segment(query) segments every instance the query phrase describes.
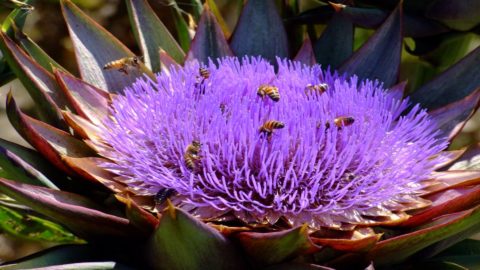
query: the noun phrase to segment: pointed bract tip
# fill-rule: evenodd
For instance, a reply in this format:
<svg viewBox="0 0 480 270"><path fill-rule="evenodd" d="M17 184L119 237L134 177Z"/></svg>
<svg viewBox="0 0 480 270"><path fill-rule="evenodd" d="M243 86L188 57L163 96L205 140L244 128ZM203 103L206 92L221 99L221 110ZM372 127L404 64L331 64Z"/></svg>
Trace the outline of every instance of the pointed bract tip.
<svg viewBox="0 0 480 270"><path fill-rule="evenodd" d="M300 227L299 234L302 235L307 235L308 233L308 225L309 224L305 223Z"/></svg>
<svg viewBox="0 0 480 270"><path fill-rule="evenodd" d="M328 2L330 5L337 13L342 11L343 9L347 7L346 5L337 3L329 2Z"/></svg>
<svg viewBox="0 0 480 270"><path fill-rule="evenodd" d="M203 10L204 8L203 12L207 11L211 11L210 7L208 3L208 1L206 1L203 6Z"/></svg>
<svg viewBox="0 0 480 270"><path fill-rule="evenodd" d="M175 207L169 199L167 199L167 207L166 212L167 210L171 218L175 220L176 218L176 211Z"/></svg>
<svg viewBox="0 0 480 270"><path fill-rule="evenodd" d="M10 88L7 94L6 104L10 104L12 101L14 102L13 98L12 89Z"/></svg>

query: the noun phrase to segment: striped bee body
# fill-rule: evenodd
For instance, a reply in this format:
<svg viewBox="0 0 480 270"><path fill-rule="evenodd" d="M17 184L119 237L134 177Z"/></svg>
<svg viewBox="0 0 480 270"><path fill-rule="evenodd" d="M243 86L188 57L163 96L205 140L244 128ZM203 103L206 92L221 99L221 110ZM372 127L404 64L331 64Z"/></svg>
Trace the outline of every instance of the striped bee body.
<svg viewBox="0 0 480 270"><path fill-rule="evenodd" d="M126 57L116 60L110 62L106 64L103 68L104 70L115 69L123 73L128 74L128 68L138 68L140 65L140 58L136 56L132 56L134 57Z"/></svg>
<svg viewBox="0 0 480 270"><path fill-rule="evenodd" d="M281 129L285 127L285 124L282 122L274 120L268 120L270 121L266 121L260 128L259 131L268 135L269 136L273 133L274 129Z"/></svg>
<svg viewBox="0 0 480 270"><path fill-rule="evenodd" d="M190 170L194 171L197 167L197 163L200 159L199 153L200 153L201 144L198 140L193 140L191 144L188 145L185 151L184 155L184 159L186 167Z"/></svg>
<svg viewBox="0 0 480 270"><path fill-rule="evenodd" d="M257 93L260 97L264 98L266 96L271 97L269 98L275 102L277 102L280 100L280 96L279 91L277 87L271 85L263 84L258 88Z"/></svg>
<svg viewBox="0 0 480 270"><path fill-rule="evenodd" d="M199 69L199 73L202 78L204 79L208 79L210 76L210 71L208 69L200 67Z"/></svg>
<svg viewBox="0 0 480 270"><path fill-rule="evenodd" d="M328 85L323 83L319 84L314 84L316 85L308 84L305 88L305 92L307 95L311 93L316 93L321 94L325 93L328 89Z"/></svg>
<svg viewBox="0 0 480 270"><path fill-rule="evenodd" d="M340 128L352 125L354 123L354 119L353 117L345 116L341 116L334 119L334 121L335 127L336 125L339 129Z"/></svg>

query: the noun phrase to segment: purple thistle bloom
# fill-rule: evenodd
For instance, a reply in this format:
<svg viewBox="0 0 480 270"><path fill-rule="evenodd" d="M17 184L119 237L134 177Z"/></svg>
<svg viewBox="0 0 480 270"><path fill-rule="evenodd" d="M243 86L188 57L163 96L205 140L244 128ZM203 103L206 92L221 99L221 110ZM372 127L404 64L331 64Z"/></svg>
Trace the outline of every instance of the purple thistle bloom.
<svg viewBox="0 0 480 270"><path fill-rule="evenodd" d="M409 203L420 201L423 185L442 158L434 156L447 146L447 140L436 138L435 123L418 105L406 113L408 102L383 89L380 83L371 81L359 82L356 77L347 78L321 70L320 66L307 67L299 63L279 60L279 69L276 74L273 66L264 60L255 58L227 58L206 66L210 73L208 79L200 76L198 62L187 63L183 68L171 69L169 74L159 74L156 82L141 78L121 96L114 99L111 118L102 133L103 139L111 148L101 154L115 162L107 165L137 195L155 195L160 190L174 190L173 203L203 218L215 218L230 212L245 221L274 223L281 217L285 217L292 225L306 223L313 227L325 226L334 227L343 224L367 223L383 216L391 216L405 209ZM260 97L256 91L263 83L279 88L280 100L275 102L267 96ZM269 120L281 121L285 127L262 132L262 125ZM329 87L322 93L305 87L321 83ZM354 124L342 125L339 117L352 117ZM201 145L192 145L197 140Z"/></svg>

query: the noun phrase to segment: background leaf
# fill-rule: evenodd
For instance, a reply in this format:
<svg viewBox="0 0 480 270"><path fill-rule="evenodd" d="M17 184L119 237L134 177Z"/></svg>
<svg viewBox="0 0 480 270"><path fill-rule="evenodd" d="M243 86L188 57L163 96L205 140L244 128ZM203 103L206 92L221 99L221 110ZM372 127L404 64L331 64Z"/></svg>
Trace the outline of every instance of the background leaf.
<svg viewBox="0 0 480 270"><path fill-rule="evenodd" d="M335 14L330 21L322 35L314 44L314 49L317 62L325 68L329 66L334 69L339 67L353 52L353 43L354 31L353 24L347 19L337 14Z"/></svg>
<svg viewBox="0 0 480 270"><path fill-rule="evenodd" d="M232 36L231 45L232 50L237 56L241 57L245 55L261 56L274 63L277 56L283 58L288 56L288 44L286 32L273 0L249 0L243 9L240 19Z"/></svg>
<svg viewBox="0 0 480 270"><path fill-rule="evenodd" d="M190 50L188 53L187 60L196 59L206 64L209 58L214 59L227 56L234 56L224 36L222 31L215 18L208 7L206 7L202 15L194 38L191 44Z"/></svg>
<svg viewBox="0 0 480 270"><path fill-rule="evenodd" d="M145 62L145 63L152 71L156 72L160 71L160 65L159 50L160 48L164 50L174 59L180 63L184 60L185 54L180 46L173 37L165 26L152 9L146 0L126 0L129 15L135 37L142 50Z"/></svg>
<svg viewBox="0 0 480 270"><path fill-rule="evenodd" d="M368 41L349 58L339 69L340 72L345 72L350 75L355 74L361 79L368 78L372 80L377 79L382 82L387 87L394 85L398 78L401 57L402 39L402 28L401 23L402 9L400 5L392 13L389 17Z"/></svg>

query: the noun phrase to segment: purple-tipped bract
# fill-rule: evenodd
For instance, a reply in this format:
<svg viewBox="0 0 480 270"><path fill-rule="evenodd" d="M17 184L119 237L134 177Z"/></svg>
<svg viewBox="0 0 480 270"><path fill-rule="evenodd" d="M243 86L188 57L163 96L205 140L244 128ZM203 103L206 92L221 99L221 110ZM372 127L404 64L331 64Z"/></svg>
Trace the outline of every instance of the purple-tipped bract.
<svg viewBox="0 0 480 270"><path fill-rule="evenodd" d="M320 66L307 67L298 63L279 60L278 72L265 60L254 58L227 58L204 67L210 72L208 79L200 76L198 63L193 62L159 75L156 82L141 78L121 96L114 99L111 119L107 121L102 137L113 148L100 154L116 162L106 166L120 177L136 194L153 195L166 188L175 190L173 202L184 208L205 218L213 218L221 214L232 213L243 220L274 223L282 216L293 224L308 223L313 227L332 226L341 223L365 222L365 216L387 216L401 210L403 205L415 200L439 159L432 157L447 146L446 140L436 138L435 123L417 106L407 113L408 102L400 100L376 82L359 82L355 77L347 78L321 70ZM280 99L277 103L266 95L262 97L256 92L263 83L279 88ZM271 120L283 122L284 128L266 130L261 128L264 123ZM316 91L307 85L327 84L326 92ZM194 141L201 142L195 151L191 151ZM354 123L342 121L343 117L349 117Z"/></svg>

